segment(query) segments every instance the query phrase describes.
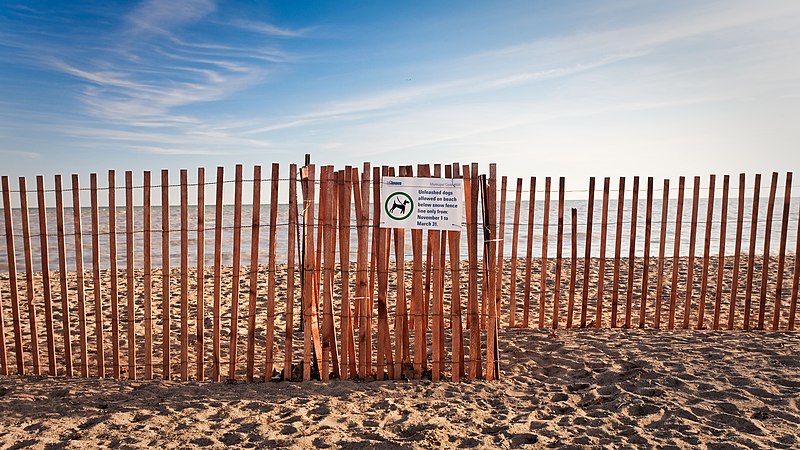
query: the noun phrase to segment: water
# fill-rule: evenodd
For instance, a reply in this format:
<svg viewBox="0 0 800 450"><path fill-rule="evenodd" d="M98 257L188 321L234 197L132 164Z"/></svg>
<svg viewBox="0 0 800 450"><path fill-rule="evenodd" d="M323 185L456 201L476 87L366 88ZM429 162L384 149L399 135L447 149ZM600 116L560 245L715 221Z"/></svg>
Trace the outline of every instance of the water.
<svg viewBox="0 0 800 450"><path fill-rule="evenodd" d="M578 215L577 245L579 258L585 253L587 200L566 200L564 207L564 236L563 257L570 257L571 227L570 209L576 208ZM223 208L222 265L231 265L233 261L234 207L226 204ZM288 218L288 205L278 205L277 221L276 263L285 263L287 258ZM180 207L169 207L170 265L180 267ZM152 267L161 267L161 207L151 207L151 228ZM102 269L109 267L109 208L99 208L99 252ZM204 231L205 247L204 257L206 266L214 261L214 241L215 211L213 206L206 206L205 211ZM135 267L143 267L144 229L143 208L137 207L134 211L134 253ZM248 265L250 260L252 207L246 204L242 209L241 264ZM58 253L55 208L48 208L46 213L51 271L58 269ZM75 269L75 247L73 209L65 208L65 239L68 271ZM260 215L259 264L268 264L269 232L269 205L262 205ZM126 267L125 208L116 209L117 261L120 268ZM730 198L728 205L725 253L730 256L734 253L738 199ZM84 269L91 269L91 212L89 208L81 208ZM29 209L29 218L34 271L41 271L38 210ZM644 251L646 207L644 195L640 195L637 210L635 255L642 256ZM189 266L195 266L197 254L197 207L188 208L188 230ZM544 209L544 201L535 202L532 257L540 257L542 252L541 240ZM657 256L660 237L662 201L653 200L650 256ZM783 210L783 198L777 198L773 215L770 252L777 255L779 248ZM606 255L613 258L616 239L617 201L609 200ZM698 201L697 228L695 251L698 256L703 254L706 225L707 199ZM680 249L682 256L689 253L692 204L690 196L684 203ZM599 256L602 199L598 195L595 201L592 224L591 255ZM716 198L711 225L710 255L718 255L720 238L721 198ZM794 201L790 209L787 231L787 253L794 253L797 243L798 209L800 202ZM555 258L557 247L557 197L553 195L550 205L548 257ZM518 256L525 257L527 242L528 201L522 201L520 205ZM23 240L21 234L21 210L13 209L16 256L19 272L24 270ZM505 211L504 256L510 258L513 236L514 202L509 201ZM672 256L677 202L674 198L668 205L665 255ZM767 199L762 198L759 203L755 253L762 254L766 223ZM749 252L751 228L752 199L746 199L742 217L742 252ZM629 195L624 205L622 229L621 256L629 254L631 201ZM0 269L7 272L8 264L5 233L0 235ZM357 245L355 220L351 224L351 260L355 260ZM467 258L466 233L461 234L461 257ZM406 233L406 259L411 257L411 234ZM479 233L479 256L481 251L482 233Z"/></svg>

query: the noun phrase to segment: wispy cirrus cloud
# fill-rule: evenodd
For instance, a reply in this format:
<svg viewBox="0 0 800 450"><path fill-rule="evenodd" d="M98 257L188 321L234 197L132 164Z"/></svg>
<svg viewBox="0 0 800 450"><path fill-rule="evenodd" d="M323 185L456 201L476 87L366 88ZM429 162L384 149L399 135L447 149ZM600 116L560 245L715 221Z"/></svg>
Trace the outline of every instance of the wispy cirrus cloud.
<svg viewBox="0 0 800 450"><path fill-rule="evenodd" d="M266 81L274 66L291 62L294 58L275 43L260 41L256 44L229 45L225 40L198 40L195 35L186 34L184 30L195 24L213 22L217 5L212 0L192 0L176 4L151 0L146 0L133 9L124 19L117 36L108 36L108 44L87 55L76 55L73 45L62 52L53 52L45 61L50 67L70 76L82 83L77 99L84 105L89 116L106 122L124 124L143 123L147 126L175 126L186 122L186 114L176 112L180 108L227 99L241 91ZM254 21L234 20L232 26L245 27L285 38L299 36L305 33Z"/></svg>
<svg viewBox="0 0 800 450"><path fill-rule="evenodd" d="M303 37L305 36L314 29L313 27L298 29L283 28L270 23L241 19L236 19L229 22L230 25L245 30L269 36L280 37Z"/></svg>
<svg viewBox="0 0 800 450"><path fill-rule="evenodd" d="M514 70L498 70L488 75L455 78L447 81L419 86L389 90L329 104L308 113L292 117L282 121L261 127L257 127L247 131L248 134L263 133L306 125L311 123L329 120L349 120L367 113L407 106L416 102L468 95L509 88L534 82L557 79L585 72L644 55L646 51L628 52L609 55L597 59L579 63L570 64L560 67L524 71Z"/></svg>
<svg viewBox="0 0 800 450"><path fill-rule="evenodd" d="M173 29L202 19L216 10L216 3L212 0L184 0L180 2L166 2L158 0L146 0L136 7L126 18L129 28L128 32L139 33L171 34Z"/></svg>
<svg viewBox="0 0 800 450"><path fill-rule="evenodd" d="M800 2L781 2L765 7L749 0L734 2L714 2L694 5L689 12L685 10L611 29L579 30L559 36L548 36L463 57L442 61L438 72L453 74L422 85L401 88L391 87L384 90L324 104L305 113L287 117L248 131L254 134L265 133L330 121L346 121L371 113L398 111L416 105L454 98L465 98L483 93L522 87L589 74L648 57L692 39L727 40L726 44L740 54L737 29L745 29L742 35L758 35L760 31L774 27L776 21L784 23L800 16ZM715 60L704 60L691 70L724 71L726 64L731 71L730 61ZM672 71L662 67L655 72L663 76L668 73L673 77L664 84L686 82ZM708 50L703 45L695 45L692 52L702 53ZM741 74L747 71L738 66L733 73ZM689 81L695 84L706 84L703 79ZM656 102L647 104L673 104L668 101Z"/></svg>
<svg viewBox="0 0 800 450"><path fill-rule="evenodd" d="M43 156L38 152L24 151L6 150L0 149L0 155L5 155L11 157L18 157L29 159L39 159Z"/></svg>

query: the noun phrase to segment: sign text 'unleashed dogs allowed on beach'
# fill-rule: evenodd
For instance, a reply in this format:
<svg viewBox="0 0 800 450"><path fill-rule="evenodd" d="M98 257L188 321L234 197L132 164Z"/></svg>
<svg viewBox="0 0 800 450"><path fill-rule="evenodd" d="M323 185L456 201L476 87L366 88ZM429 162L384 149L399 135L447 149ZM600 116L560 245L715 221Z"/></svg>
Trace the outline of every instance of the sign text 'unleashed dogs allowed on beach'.
<svg viewBox="0 0 800 450"><path fill-rule="evenodd" d="M382 209L380 226L384 228L391 228L424 229L458 231L462 229L463 205L463 180L458 179L393 177L384 177L381 181L381 201Z"/></svg>

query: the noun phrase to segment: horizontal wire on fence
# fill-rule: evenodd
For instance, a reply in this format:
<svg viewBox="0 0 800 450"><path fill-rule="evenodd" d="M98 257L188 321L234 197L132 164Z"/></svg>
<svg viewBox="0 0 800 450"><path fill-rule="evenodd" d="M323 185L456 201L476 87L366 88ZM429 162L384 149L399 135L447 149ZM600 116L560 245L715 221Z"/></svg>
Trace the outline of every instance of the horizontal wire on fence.
<svg viewBox="0 0 800 450"><path fill-rule="evenodd" d="M206 187L215 186L219 183L211 177L208 181L187 183L185 185L180 183L163 185L157 184L148 186L153 190L159 190L163 188L197 187L202 185ZM270 183L274 180L281 182L288 182L293 180L297 183L306 183L301 177L293 178L263 178L259 181L263 184ZM315 179L314 185L320 185L325 181L336 184L338 184L337 178L331 178L327 179ZM562 192L569 193L588 193L590 189L566 189ZM125 191L130 187L123 185L115 185L113 189L116 191ZM370 179L369 182L370 186L383 185L382 181ZM99 191L107 191L112 189L108 186L99 186L93 189ZM221 181L221 184L230 184L238 182L234 179L229 179ZM411 187L430 188L432 189L430 185L420 185L418 186L406 184L405 187ZM129 188L138 190L146 188L145 186L136 184ZM61 192L73 192L75 188L69 187L61 188ZM252 183L256 181L255 179L243 178L241 183ZM92 187L79 187L78 191L93 191ZM451 178L439 177L436 179L447 180L463 180L463 178ZM737 186L730 185L729 190L737 192L741 189ZM43 190L44 193L56 193L56 189L52 188ZM653 192L664 192L663 187L654 187ZM505 189L505 193L516 192L515 188L511 187ZM676 186L672 186L667 190L672 191L679 191L680 187ZM711 188L706 185L699 188L700 191L707 191ZM753 191L755 186L745 186L744 190L749 191ZM546 189L537 189L533 192L540 193L546 193ZM25 191L30 194L38 192L36 188ZM9 193L20 193L20 189L10 189ZM693 187L688 186L683 190L691 192L694 191ZM765 188L771 185L767 182L763 182L760 186ZM530 193L531 189L521 189L520 193ZM775 187L779 189L785 189L786 185L782 184ZM608 192L618 192L621 190L611 188ZM496 190L498 193L503 192L503 188L497 187ZM548 192L554 193L558 193L558 189L552 189ZM603 192L604 188L597 188L595 192ZM400 177L407 178L409 181L419 177ZM633 192L633 189L624 189L624 192ZM351 183L360 183L360 180L352 180ZM800 188L800 185L791 185L792 188ZM722 187L720 186L713 189L721 191ZM213 174L213 168L208 172ZM542 180L545 177L535 177ZM633 179L630 177L623 177L627 179ZM642 189L639 191L644 191L647 189ZM116 172L120 174L124 172Z"/></svg>
<svg viewBox="0 0 800 450"><path fill-rule="evenodd" d="M577 193L575 192L589 193L590 189L567 189L562 192L569 193ZM730 186L728 190L737 192L741 189L737 186ZM605 190L601 187L594 190L596 194L602 194ZM671 186L667 191L679 191L680 187ZM751 191L755 190L755 187L751 186L745 186L744 191ZM707 191L711 189L707 186L702 186L698 189L701 191ZM714 188L714 192L722 192L722 187L719 185ZM693 192L693 188L688 186L684 188L684 192ZM516 189L508 188L504 191L507 193L515 193ZM664 188L655 188L654 186L653 192L664 192ZM763 183L759 186L762 188L769 188L769 183ZM785 189L786 185L777 185L775 189ZM646 187L638 189L640 193L646 193ZM552 194L556 194L559 192L556 188L549 191ZM547 191L538 189L533 192L540 193L546 193ZM608 192L620 192L620 189L609 189ZM519 192L526 193L530 193L530 189L524 189ZM633 189L627 188L623 192L633 192ZM800 188L800 185L792 185L791 188ZM502 189L498 188L497 191L502 193ZM767 198L766 196L759 198ZM597 198L595 202L599 202Z"/></svg>
<svg viewBox="0 0 800 450"><path fill-rule="evenodd" d="M135 229L129 233L126 229L118 229L113 233L119 236L130 234L159 233L167 232L171 234L185 231L194 233L202 231L206 233L220 229L224 230L247 229L254 228L253 224L243 224L239 226L225 225L219 227L213 226L202 228L182 228L178 227L165 230L161 228L141 229ZM343 226L352 230L356 230L360 227L390 229L375 223L367 225L359 225L351 221L350 225ZM712 224L721 224L723 220L714 220L710 221L702 220L683 220L684 225L694 223L698 225ZM329 228L338 230L343 225L334 225L314 223L310 227L315 230ZM94 235L103 236L110 235L111 231L102 231L95 233L90 229L81 232L81 236L89 237ZM778 215L771 219L763 218L757 219L754 223L768 223L779 224L782 216ZM47 236L52 239L61 236L74 236L78 234L74 232L60 234L48 231ZM505 222L506 228L517 226L526 228L530 222ZM610 227L619 224L631 224L633 220L614 221L605 222ZM292 225L287 222L279 222L274 225L275 228L283 228ZM268 229L274 226L268 223L261 223L255 228L264 229ZM736 225L737 217L730 217L724 222L730 225ZM755 221L743 217L743 226L749 226ZM554 228L558 226L558 221L550 220L547 228ZM541 220L533 223L533 227L541 229L544 225ZM602 228L603 221L592 221L591 224ZM43 234L38 230L34 233L30 233L30 237L39 237ZM663 220L651 220L650 224L657 225L663 224ZM665 221L668 225L674 223L677 218L673 217ZM643 226L647 223L637 218L636 223ZM572 225L565 214L563 223ZM472 224L471 222L461 222L462 227L466 227ZM586 226L588 222L576 222L577 226ZM463 232L463 230L437 230L447 232ZM485 224L477 222L479 229L483 229ZM20 238L24 236L20 233L14 233L15 237ZM0 233L0 238L6 238L6 233ZM124 220L120 218L118 225L124 224ZM506 229L505 234L511 234L511 230ZM683 219L687 218L689 214L684 214ZM552 213L551 219L555 217Z"/></svg>
<svg viewBox="0 0 800 450"><path fill-rule="evenodd" d="M144 189L145 185L134 185L129 187L124 185L115 185L113 189L116 191L125 191L129 189L140 190ZM201 185L208 187L218 185L217 180L207 181L202 183L198 182L184 184L187 187L197 187ZM99 186L95 188L89 187L79 187L77 191L110 191L112 188L108 186ZM152 190L159 190L165 187L170 188L179 188L185 186L182 184L170 184L166 185L157 184L148 186ZM72 187L63 187L61 190L62 193L68 193L76 190ZM54 193L59 192L54 188L41 190L44 193ZM38 189L29 189L25 191L28 195L38 193ZM236 180L223 180L220 184L229 184L236 183ZM251 183L255 181L254 179L242 179L241 183ZM272 182L274 179L262 179L261 184ZM9 189L9 193L20 193L21 191L17 189ZM292 181L288 178L279 178L278 181ZM299 179L297 182L301 182Z"/></svg>

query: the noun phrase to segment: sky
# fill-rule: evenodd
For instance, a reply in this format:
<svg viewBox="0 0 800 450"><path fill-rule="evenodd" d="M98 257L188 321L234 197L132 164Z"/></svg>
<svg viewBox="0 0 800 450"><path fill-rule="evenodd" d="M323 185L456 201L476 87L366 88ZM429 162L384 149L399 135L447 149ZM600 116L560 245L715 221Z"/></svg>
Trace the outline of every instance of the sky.
<svg viewBox="0 0 800 450"><path fill-rule="evenodd" d="M246 173L255 164L302 162L305 152L318 164L403 164L463 162L496 163L501 176L567 176L568 186L584 187L590 176L643 176L668 177L800 170L800 1L706 1L620 0L598 1L445 1L393 2L371 1L218 1L208 0L120 2L0 1L0 175L23 176L62 174L133 170L138 179L144 170L208 167L244 165Z"/></svg>

